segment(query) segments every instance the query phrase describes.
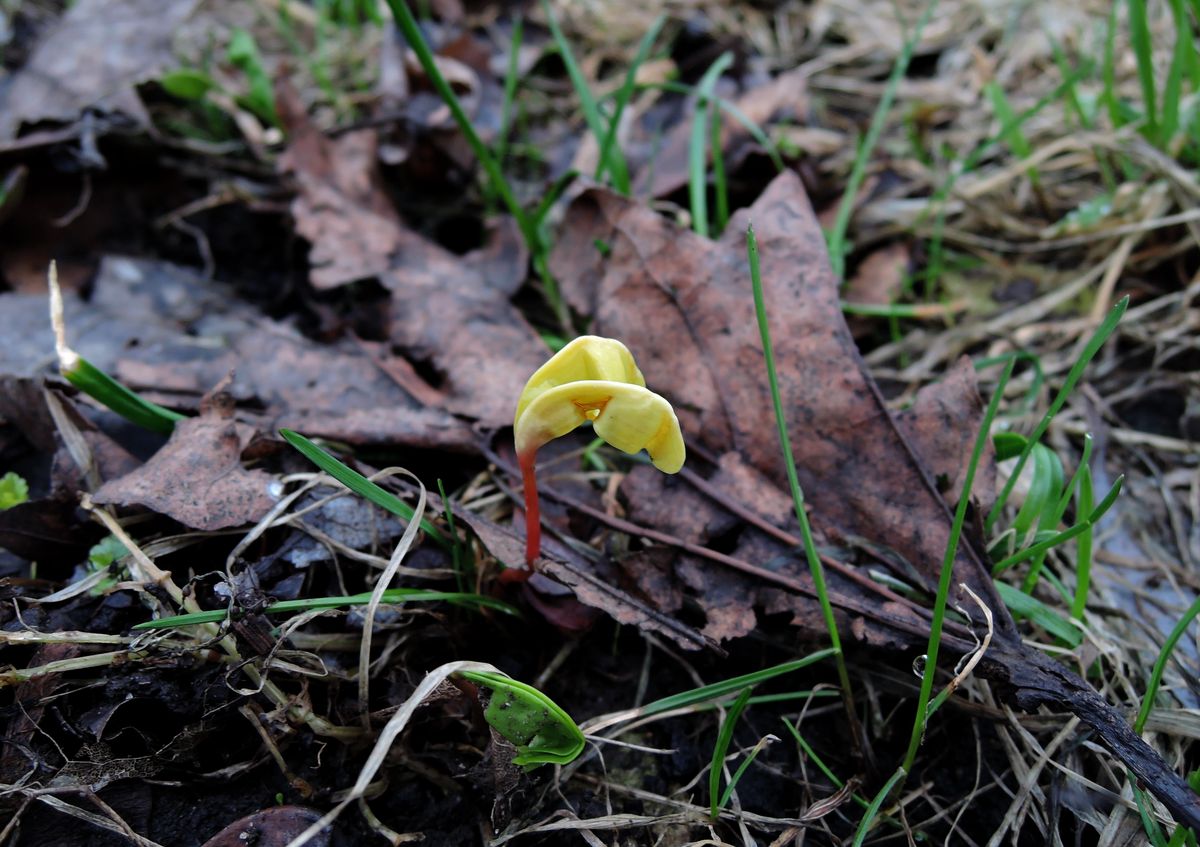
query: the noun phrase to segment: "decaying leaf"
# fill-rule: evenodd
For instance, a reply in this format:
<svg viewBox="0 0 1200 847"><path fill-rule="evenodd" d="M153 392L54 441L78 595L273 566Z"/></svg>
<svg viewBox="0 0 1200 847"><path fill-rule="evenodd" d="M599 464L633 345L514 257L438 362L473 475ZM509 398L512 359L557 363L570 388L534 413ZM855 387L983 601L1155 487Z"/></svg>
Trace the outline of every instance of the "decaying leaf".
<svg viewBox="0 0 1200 847"><path fill-rule="evenodd" d="M142 467L101 487L92 498L97 504L138 505L168 516L193 529L211 531L254 523L265 515L276 502L270 491L276 477L261 470L246 470L241 463L241 453L254 431L233 421L232 397L218 393L202 406L202 415L178 422L167 443Z"/></svg>
<svg viewBox="0 0 1200 847"><path fill-rule="evenodd" d="M826 260L823 239L798 178L790 173L779 176L752 208L736 215L722 241L714 242L677 229L648 209L597 188L582 195L568 212L566 231L552 265L575 309L594 316L596 330L645 346L645 377L675 404L686 431L719 455L729 449L782 488L786 483L750 289L743 242L746 221L755 221L782 392L798 469L816 528L831 537L867 538L912 563L932 586L949 531L948 508L911 444L901 437L873 381L867 375L841 315L836 286ZM970 547L962 548L958 578L1000 607L989 579ZM606 257L595 246L596 240L607 245ZM797 575L806 568L796 561Z"/></svg>
<svg viewBox="0 0 1200 847"><path fill-rule="evenodd" d="M174 33L193 12L198 0L77 0L40 43L26 65L0 93L0 143L15 138L21 125L48 121L73 122L87 109L123 115L145 128L151 122L133 87L159 73L175 61L171 48Z"/></svg>
<svg viewBox="0 0 1200 847"><path fill-rule="evenodd" d="M497 229L498 241L467 257L458 256L405 226L382 188L376 158L376 139L374 133L353 133L336 140L327 139L309 123L300 110L285 107L284 115L293 139L283 162L296 178L300 190L292 206L298 230L312 243L313 285L328 288L375 277L392 293L390 340L415 360L428 363L443 377L446 408L494 427L511 423L513 401L527 378L546 358L546 346L508 298L523 279L527 256L512 228Z"/></svg>
<svg viewBox="0 0 1200 847"><path fill-rule="evenodd" d="M357 445L406 445L463 451L473 450L477 437L468 425L447 412L427 406L426 397L408 381L394 377L391 364L407 364L385 352L370 353L355 343L318 344L286 325L262 318L251 308L231 298L229 289L172 264L108 256L102 261L87 302L69 293L63 298L71 346L97 366L139 391L150 391L159 402L178 408L195 408L200 396L233 370L237 376L228 390L243 408L240 414L266 432L283 426ZM24 378L42 374L53 359L54 342L44 296L0 293L0 332L11 342L0 346L0 373ZM0 398L0 413L8 402Z"/></svg>
<svg viewBox="0 0 1200 847"><path fill-rule="evenodd" d="M841 314L837 286L826 256L822 233L797 177L789 172L777 177L752 207L735 215L721 240L714 242L678 229L646 207L602 189L586 190L571 206L551 265L574 309L593 317L592 330L643 346L644 376L675 404L686 433L718 455L731 450L782 488L785 478L753 307L743 237L752 219L762 259L762 273L787 422L814 529L826 539L874 545L881 565L904 564L896 575L930 591L935 584L949 534L951 513L930 467L946 468L957 477L962 463L962 437L946 445L932 431L911 440L892 414L863 364ZM1200 799L1084 681L1022 641L968 532L954 561L954 583L968 585L993 612L996 636L979 672L1001 683L1001 691L1024 710L1046 703L1075 712L1132 771L1149 784L1178 820L1200 824ZM691 557L680 561L678 572L710 619L706 634L738 634L751 624L745 610L762 601L767 612L792 608L794 624L824 639L822 619L806 611L805 582L795 549L773 558L755 529L737 539L733 558L758 564L756 579ZM871 642L884 632L892 646L922 647L918 613L848 580L853 572L830 574L830 591L842 631ZM928 402L934 431L952 426L976 432L978 400L960 368L956 387L948 379L945 391L967 393L967 402ZM791 581L788 595L758 595L762 581ZM673 524L672 510L659 501L655 508ZM861 614L845 627L847 611Z"/></svg>

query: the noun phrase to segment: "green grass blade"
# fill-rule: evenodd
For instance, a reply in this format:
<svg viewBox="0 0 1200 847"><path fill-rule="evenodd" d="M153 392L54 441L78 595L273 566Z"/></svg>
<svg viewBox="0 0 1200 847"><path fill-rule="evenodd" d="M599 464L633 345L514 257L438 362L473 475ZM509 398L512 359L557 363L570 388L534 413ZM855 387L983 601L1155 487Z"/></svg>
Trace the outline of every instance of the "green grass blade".
<svg viewBox="0 0 1200 847"><path fill-rule="evenodd" d="M1178 642L1187 631L1192 622L1200 613L1200 597L1198 597L1174 626L1163 645L1155 661L1139 711L1133 726L1134 732L1140 735L1152 710L1168 662Z"/></svg>
<svg viewBox="0 0 1200 847"><path fill-rule="evenodd" d="M839 679L855 744L859 743L853 695L837 626L827 588L822 564L816 550L804 505L804 496L799 482L779 388L762 285L757 243L752 226L747 229L747 251L756 315L762 341L764 361L771 393L780 442L796 516L800 529L805 553L832 646L836 651L836 659Z"/></svg>
<svg viewBox="0 0 1200 847"><path fill-rule="evenodd" d="M1127 295L1116 304L1092 336L1069 372L1060 390L1042 419L1029 437L1025 448L985 521L985 531L990 533L1032 451L1034 444L1038 443L1056 414L1065 403L1089 363L1115 330L1128 306L1129 300Z"/></svg>
<svg viewBox="0 0 1200 847"><path fill-rule="evenodd" d="M716 212L714 235L719 235L726 227L729 217L728 187L724 162L721 129L721 112L710 99L706 112L710 130L710 149L712 153L712 162Z"/></svg>
<svg viewBox="0 0 1200 847"><path fill-rule="evenodd" d="M783 723L792 735L800 748L834 786L839 789L843 788L845 784L827 765L797 729L789 720L784 719ZM869 808L869 802L856 792L851 798L861 807L865 809Z"/></svg>
<svg viewBox="0 0 1200 847"><path fill-rule="evenodd" d="M598 145L603 146L606 135L605 124L596 101L578 64L548 0L542 0L542 8L553 39L578 98L587 124ZM606 152L607 158L599 160L597 174L598 178L606 168L612 175L614 184L621 193L628 195L630 191L630 184L627 165L623 154L618 145L610 144Z"/></svg>
<svg viewBox="0 0 1200 847"><path fill-rule="evenodd" d="M1036 598L1015 587L1003 582L997 582L996 587L1000 598L1014 616L1027 618L1073 648L1082 641L1082 632L1067 619Z"/></svg>
<svg viewBox="0 0 1200 847"><path fill-rule="evenodd" d="M1090 586L1090 575L1092 558L1093 532L1090 527L1079 535L1076 551L1076 585L1071 607L1071 617L1082 620L1086 608ZM1091 513L1093 506L1093 485L1090 470L1086 464L1081 464L1078 491L1076 496L1077 514Z"/></svg>
<svg viewBox="0 0 1200 847"><path fill-rule="evenodd" d="M1007 132L1003 137L1014 154L1021 159L1027 159L1033 152L1021 128L1021 123L1013 111L1001 86L994 80L985 85L985 92L991 101L994 113L1003 127L1007 127ZM1040 187L1040 179L1037 169L1031 166L1027 171L1031 183L1035 188Z"/></svg>
<svg viewBox="0 0 1200 847"><path fill-rule="evenodd" d="M519 82L519 56L523 40L523 19L519 14L513 19L509 50L508 61L504 83L501 109L500 126L496 141L495 157L498 163L502 165L507 154L508 136L512 128L515 97Z"/></svg>
<svg viewBox="0 0 1200 847"><path fill-rule="evenodd" d="M627 71L623 84L615 96L612 115L600 146L599 156L593 180L599 182L603 179L617 136L622 116L636 88L636 80L637 72L647 59L654 44L666 20L666 16L660 14L651 25L642 38L633 60ZM631 194L631 186L627 173L623 184L618 183L614 175L614 188L625 195Z"/></svg>
<svg viewBox="0 0 1200 847"><path fill-rule="evenodd" d="M1086 518L1067 529L995 563L992 567L992 575L996 576L1013 566L1033 557L1078 536L1094 527L1097 523L1114 503L1121 490L1124 479L1123 475L1116 480L1106 496L1100 503Z"/></svg>
<svg viewBox="0 0 1200 847"><path fill-rule="evenodd" d="M446 520L451 540L451 547L452 565L458 590L465 591L464 557L462 545L456 529L453 513L442 479L438 477L437 485L443 506L443 513Z"/></svg>
<svg viewBox="0 0 1200 847"><path fill-rule="evenodd" d="M1170 0L1170 5L1176 28L1176 38L1172 58L1164 86L1159 144L1165 148L1169 146L1179 127L1179 108L1182 95L1182 81L1194 56L1194 44L1191 29L1183 0Z"/></svg>
<svg viewBox="0 0 1200 847"><path fill-rule="evenodd" d="M1078 92L1077 86L1072 82L1064 94L1064 98L1072 113L1074 113L1082 128L1091 130L1095 124L1084 108ZM1061 44L1051 33L1047 32L1046 35L1050 42L1056 65L1063 80L1068 80L1073 76L1069 59Z"/></svg>
<svg viewBox="0 0 1200 847"><path fill-rule="evenodd" d="M1131 43L1137 62L1137 73L1142 92L1143 104L1145 112L1145 131L1147 136L1157 144L1161 141L1156 89L1154 79L1153 56L1153 48L1147 14L1147 0L1128 0L1127 6L1128 10Z"/></svg>
<svg viewBox="0 0 1200 847"><path fill-rule="evenodd" d="M280 435L314 464L353 492L397 516L406 520L412 520L415 514L413 508L386 490L344 464L302 435L291 430L281 428ZM422 519L420 526L432 540L448 550L451 546L449 539L428 520Z"/></svg>
<svg viewBox="0 0 1200 847"><path fill-rule="evenodd" d="M579 175L578 171L571 169L562 174L549 188L533 213L532 218L536 226L541 227L549 213L569 186Z"/></svg>
<svg viewBox="0 0 1200 847"><path fill-rule="evenodd" d="M1103 88L1102 99L1105 104L1113 129L1118 129L1125 123L1116 90L1115 53L1115 43L1118 24L1118 13L1119 3L1112 2L1107 20L1102 72Z"/></svg>
<svg viewBox="0 0 1200 847"><path fill-rule="evenodd" d="M924 670L908 748L899 773L910 772L925 732L927 713L937 668L937 661L954 563L956 556L976 473L1006 386L1016 364L1016 358L1009 358L982 418L962 487L944 554L932 616Z"/></svg>
<svg viewBox="0 0 1200 847"><path fill-rule="evenodd" d="M870 831L882 805L885 800L899 783L905 778L907 772L905 768L901 767L893 774L872 800L858 826L851 847L861 847Z"/></svg>
<svg viewBox="0 0 1200 847"><path fill-rule="evenodd" d="M707 194L708 122L707 118L709 105L714 93L716 83L722 73L732 64L733 58L731 53L726 52L719 56L706 71L696 86L696 101L692 124L688 158L689 190L689 200L693 230L705 237L711 237L707 208ZM724 155L720 149L713 149L714 158Z"/></svg>
<svg viewBox="0 0 1200 847"><path fill-rule="evenodd" d="M880 138L900 83L906 72L925 27L928 23L937 5L937 0L928 0L909 38L905 40L903 47L896 59L880 100L872 117L866 136L858 147L853 167L842 196L834 223L827 237L828 250L835 277L840 284L844 279L847 248L846 234L858 192L866 175L867 163Z"/></svg>
<svg viewBox="0 0 1200 847"><path fill-rule="evenodd" d="M769 679L800 669L834 656L836 651L830 648L826 648L799 659L784 663L761 670L683 692L651 702L640 709L641 716L649 716L694 705L719 698L741 689L754 686Z"/></svg>
<svg viewBox="0 0 1200 847"><path fill-rule="evenodd" d="M457 604L491 609L516 617L521 617L520 611L505 602L486 596L461 592L447 592L403 588L385 590L381 602L390 605L397 605L412 601L433 602L442 600ZM265 607L264 612L271 614L283 614L369 605L372 596L370 592L354 595L308 598L275 602ZM221 609L173 616L136 624L132 629L140 631L169 628L226 621L229 610Z"/></svg>
<svg viewBox="0 0 1200 847"><path fill-rule="evenodd" d="M717 804L717 813L727 805L741 778L764 748L761 743L751 750L732 775L730 780L723 790Z"/></svg>
<svg viewBox="0 0 1200 847"><path fill-rule="evenodd" d="M145 429L164 434L171 434L176 422L183 420L186 416L146 400L91 364L88 360L76 354L75 359L60 367L60 372L67 381L125 419Z"/></svg>
<svg viewBox="0 0 1200 847"><path fill-rule="evenodd" d="M711 819L715 821L718 817L721 808L719 792L724 760L731 742L736 724L745 708L752 692L752 688L745 688L727 712L725 719L721 724L712 757L709 778L710 810Z"/></svg>

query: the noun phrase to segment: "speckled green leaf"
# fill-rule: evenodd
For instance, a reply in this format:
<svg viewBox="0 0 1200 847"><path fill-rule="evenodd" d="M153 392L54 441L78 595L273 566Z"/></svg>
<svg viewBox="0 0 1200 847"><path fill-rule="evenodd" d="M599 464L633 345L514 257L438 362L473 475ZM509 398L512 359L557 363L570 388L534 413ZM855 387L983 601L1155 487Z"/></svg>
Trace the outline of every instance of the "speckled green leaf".
<svg viewBox="0 0 1200 847"><path fill-rule="evenodd" d="M489 697L485 712L485 720L502 736L517 748L518 753L513 763L532 769L543 764L566 764L574 760L584 749L584 736L571 717L539 690L498 673L470 671L460 675L489 690Z"/></svg>

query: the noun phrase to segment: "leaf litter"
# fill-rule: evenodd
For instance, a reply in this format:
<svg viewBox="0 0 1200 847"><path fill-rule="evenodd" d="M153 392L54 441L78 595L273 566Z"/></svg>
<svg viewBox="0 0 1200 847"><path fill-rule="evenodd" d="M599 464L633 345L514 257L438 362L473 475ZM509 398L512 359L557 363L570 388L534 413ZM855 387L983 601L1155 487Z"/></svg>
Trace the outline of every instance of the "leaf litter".
<svg viewBox="0 0 1200 847"><path fill-rule="evenodd" d="M521 561L506 432L520 385L548 355L525 287L529 256L511 219L483 219L475 249L448 250L405 193L410 178L432 174L420 144L469 169L471 157L433 101L399 158L386 122L327 131L338 105L276 83L288 146L272 167L293 194L289 226L309 247L296 299L277 299L270 318L228 288L175 265L114 256L103 232L84 235L82 261L66 310L75 348L153 400L192 414L166 442L137 433L44 375L49 359L43 297L17 272L0 296L3 452L30 467L35 500L0 513L3 544L41 567L1 586L5 597L51 595L99 532L73 502L84 491L186 587L168 595L210 607L231 602L247 615L224 641L178 632L156 645L119 640L114 660L75 645L123 631L166 601L129 571L115 587L4 617L5 632L46 636L57 649L15 654L13 673L64 681L85 668L125 687L154 680L152 702L241 704L238 718L210 718L241 750L194 749L212 729L186 721L158 736L101 694L23 682L16 696L31 709L6 732L26 748L50 731L61 750L70 737L48 723L42 702L62 701L67 724L83 711L99 745L75 750L83 768L30 760L97 808L24 792L25 833L59 834L66 819L114 837L174 831L146 811L169 794L138 779L148 755L175 748L173 767L255 781L250 791L222 793L208 814L197 803L186 828L215 844L250 833L285 844L360 777L361 756L309 733L362 732L327 721L362 712L372 736L425 669L463 658L491 658L508 671L561 687L569 712L586 716L687 687L696 676L730 677L752 642L792 651L826 638L791 516L754 322L741 235L755 223L795 453L842 631L856 638L862 678L887 676L925 646L930 595L982 408L971 356L1041 342L1045 372L1061 376L1086 325L1060 320L1052 310L1098 279L1097 311L1103 314L1122 267L1157 268L1160 254L1131 252L1149 229L1124 232L1098 272L1057 292L1057 271L1039 269L1033 288L996 255L1029 238L1062 242L1062 233L1023 225L1019 211L1046 207L1011 160L966 175L948 210L947 240L983 256L983 271L947 269L949 302L988 310L992 284L1021 283L1021 309L940 331L934 323L960 307L915 311L917 327L882 344L866 319L849 335L817 220L830 220L830 183L840 191L856 128L847 117L879 95L878 68L899 49L890 11L860 32L819 2L805 21L813 38L844 41L800 68L808 46L772 36L760 10L708 9L701 46L775 53L777 77L739 67L736 105L810 151L765 189L752 164L757 142L727 118L721 138L727 166L752 201L714 242L685 231L646 204L583 185L556 224L551 270L588 331L625 339L643 362L648 383L673 401L698 459L675 481L585 450L591 471L562 470L545 486L549 539L539 576L518 590L532 618L518 626L399 606L371 615L376 647L370 704L353 702L362 616L293 618L272 637L254 600L368 591L388 560L375 549L398 531L342 532L346 514L323 500L276 501L285 486L319 481L271 439L280 425L359 449L359 467L399 455L450 483L451 497L429 500L472 532L454 551L415 548L399 580L457 579L461 587L492 591L496 564ZM991 641L961 691L998 720L981 728L1009 768L984 790L1021 786L1001 829L1048 832L1048 798L1037 778L1045 761L1067 769L1066 805L1099 831L1133 805L1103 758L1083 776L1078 754L1052 759L1077 726L1046 713L1020 718L1007 707L1071 712L1182 821L1195 821L1195 796L1087 682L1025 641L1031 630L1008 613L987 572L980 518L1007 471L985 458L955 572L992 614ZM1192 353L1177 316L1191 305L1150 276L1135 281L1150 309L1122 328L1083 394L1049 430L1056 450L1098 424L1098 456L1137 456L1152 481L1132 481L1187 560L1196 507L1176 496L1193 486L1186 465L1161 473L1147 452L1187 450L1187 384L1166 376L1142 393L1127 386L1141 354L1176 365ZM340 819L332 837L408 839L423 830L456 844L479 838L467 819L510 825L502 840L549 829L530 823L556 807L468 771L486 766L460 743L465 732L478 739L479 716L447 702L428 706L395 748L388 791L370 804L409 833L395 833L365 805L367 824ZM558 785L585 817L570 828L697 830L705 811L671 795L700 772L689 726L667 723L597 743L631 771L634 789L573 764ZM144 130L161 117L154 89L134 89L169 66L170 17L136 22L148 35L137 48L70 55L100 68L44 100L51 112L13 108L7 151L34 143L125 144L105 136L114 113ZM934 182L930 162L880 159L857 196L858 273L844 299L882 307L905 295L902 269L919 266L941 234L911 215L912 199ZM644 91L631 111L636 165L661 198L687 184L688 102ZM504 44L467 34L444 38L443 62L490 136ZM747 825L791 838L819 816L797 814L752 767L721 826L748 839ZM960 61L995 24L988 12L953 2L932 19L921 46L979 86L988 75ZM971 97L943 78L902 80L912 134L936 133L948 114L982 127ZM1112 524L1097 565L1144 562L1164 554L1152 519ZM53 26L4 96L21 95L40 74L67 74L48 60L58 37L107 5L92 0ZM1071 659L1080 670L1126 636L1116 615L1088 614L1095 636ZM252 575L217 576L230 528L259 524L233 552ZM815 811L848 799L810 772L798 782ZM655 775L611 743L674 747ZM1125 703L1138 672L1119 659L1120 682L1093 677L1109 701ZM1190 197L1176 169L1134 144L1130 155ZM952 654L975 652L979 634L951 620L943 641ZM463 815L462 787L470 783L506 808ZM939 713L929 732L980 731L981 725ZM220 175L228 163L194 150L184 167ZM250 157L270 161L275 153L239 119ZM1165 205L1114 205L1155 225ZM1114 142L1090 137L1063 150L1084 157ZM1071 795L1095 790L1113 804L1101 813ZM21 752L4 756L5 780L21 780ZM1170 406L1165 418L1139 411L1146 395ZM407 80L378 101L415 102ZM1139 604L1171 599L1143 586L1132 589ZM39 120L75 122L51 141ZM674 110L662 148L652 120ZM810 764L766 751L777 770ZM595 671L626 686L595 693ZM296 5L300 38L318 21ZM1016 89L1019 61L995 71ZM136 788L122 795L107 784L120 774ZM628 629L609 636L599 609ZM628 800L651 815L613 815ZM264 767L279 790L270 814ZM1070 170L1040 161L1044 181ZM778 9L775 26L810 12ZM1046 126L1035 119L1025 130L1043 143ZM831 833L855 820L843 805ZM1181 763L1180 734L1168 738L1169 752ZM221 238L211 217L196 231ZM838 770L858 767L835 750ZM98 476L76 461L95 456ZM1179 711L1159 708L1162 727Z"/></svg>

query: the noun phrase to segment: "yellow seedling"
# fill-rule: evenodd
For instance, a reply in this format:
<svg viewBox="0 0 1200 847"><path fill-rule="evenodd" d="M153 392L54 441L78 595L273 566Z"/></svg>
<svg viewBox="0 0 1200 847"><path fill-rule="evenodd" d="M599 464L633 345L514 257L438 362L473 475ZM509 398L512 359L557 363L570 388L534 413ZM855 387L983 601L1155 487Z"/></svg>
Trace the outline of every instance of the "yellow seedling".
<svg viewBox="0 0 1200 847"><path fill-rule="evenodd" d="M514 426L516 451L523 478L527 527L526 561L531 566L540 553L540 518L535 476L535 454L542 445L570 432L585 422L591 422L597 435L616 448L631 454L646 448L654 465L665 473L677 473L685 461L685 448L679 424L671 405L661 396L648 390L629 350L618 340L595 336L583 336L571 341L530 377L518 401Z"/></svg>

